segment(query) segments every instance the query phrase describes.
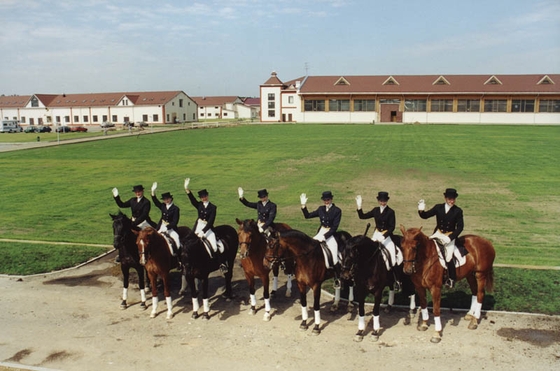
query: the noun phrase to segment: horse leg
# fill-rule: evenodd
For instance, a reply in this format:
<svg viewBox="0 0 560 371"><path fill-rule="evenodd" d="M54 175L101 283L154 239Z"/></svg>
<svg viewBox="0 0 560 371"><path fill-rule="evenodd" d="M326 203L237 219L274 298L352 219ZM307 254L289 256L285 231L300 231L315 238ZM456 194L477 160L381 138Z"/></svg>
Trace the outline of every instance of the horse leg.
<svg viewBox="0 0 560 371"><path fill-rule="evenodd" d="M278 282L279 270L279 266L278 264L274 264L272 268L273 274L273 280L272 289L270 293L271 297L276 297L276 292L278 289Z"/></svg>
<svg viewBox="0 0 560 371"><path fill-rule="evenodd" d="M394 299L395 291L393 290L389 290L389 294L388 301L387 305L384 310L385 313L390 313L393 305L394 303Z"/></svg>
<svg viewBox="0 0 560 371"><path fill-rule="evenodd" d="M465 277L469 285L471 292L472 296L471 297L471 304L470 309L465 316L464 319L467 320L471 321L475 317L475 313L477 301L477 294L478 290L476 277L473 275L469 274Z"/></svg>
<svg viewBox="0 0 560 371"><path fill-rule="evenodd" d="M163 285L164 287L164 294L166 301L167 308L167 312L166 319L168 320L173 318L172 305L172 300L169 287L169 272L162 274Z"/></svg>
<svg viewBox="0 0 560 371"><path fill-rule="evenodd" d="M441 287L437 285L432 287L430 291L432 296L433 306L434 323L435 331L430 341L433 343L438 343L441 341L442 327L440 314L441 308Z"/></svg>
<svg viewBox="0 0 560 371"><path fill-rule="evenodd" d="M287 274L286 292L285 295L287 297L291 297L292 291L292 283L293 275L291 274Z"/></svg>
<svg viewBox="0 0 560 371"><path fill-rule="evenodd" d="M354 306L354 288L353 283L350 283L348 287L349 292L348 293L348 297L347 312L348 316L347 319L350 320L351 320L353 310Z"/></svg>
<svg viewBox="0 0 560 371"><path fill-rule="evenodd" d="M203 308L203 312L202 317L205 321L210 319L209 312L210 308L209 303L208 292L208 288L209 282L208 277L205 277L202 281L202 288ZM231 268L226 275L231 273ZM231 282L231 278L230 276L230 280Z"/></svg>
<svg viewBox="0 0 560 371"><path fill-rule="evenodd" d="M384 288L379 288L374 292L374 296L373 319L373 331L371 337L371 341L378 341L381 333L380 320L380 311L383 289Z"/></svg>
<svg viewBox="0 0 560 371"><path fill-rule="evenodd" d="M332 312L336 312L337 311L339 307L340 295L341 291L340 287L336 288L335 289L335 294L333 303L330 308L331 313Z"/></svg>
<svg viewBox="0 0 560 371"><path fill-rule="evenodd" d="M409 314L405 317L404 321L404 325L410 325L412 321L416 314L415 294L413 294L409 296Z"/></svg>
<svg viewBox="0 0 560 371"><path fill-rule="evenodd" d="M151 285L152 297L152 310L150 316L150 318L155 318L157 312L158 300L157 278L157 274L155 272L149 271L148 272L148 277L150 281Z"/></svg>
<svg viewBox="0 0 560 371"><path fill-rule="evenodd" d="M178 296L182 296L186 294L188 285L186 277L186 275L183 271L181 274L181 287L178 294L180 295Z"/></svg>
<svg viewBox="0 0 560 371"><path fill-rule="evenodd" d="M364 336L366 327L365 320L365 299L366 293L358 287L357 291L358 313L358 331L354 337L354 341L358 342L362 341Z"/></svg>
<svg viewBox="0 0 560 371"><path fill-rule="evenodd" d="M224 279L225 277L225 291L222 295L222 297L229 301L233 299L232 286L232 282L233 270L231 267L226 274L225 272ZM206 292L207 294L208 281L208 277L207 277L202 281L204 282L205 280L206 284ZM234 264L232 260L232 262L228 262L229 266L233 267Z"/></svg>
<svg viewBox="0 0 560 371"><path fill-rule="evenodd" d="M246 273L245 276L247 281L249 285L250 297L250 309L248 313L250 315L255 315L256 313L256 306L257 300L256 302L255 287L255 283L254 276L251 274Z"/></svg>
<svg viewBox="0 0 560 371"><path fill-rule="evenodd" d="M426 331L429 327L428 325L429 315L427 307L426 289L424 288L420 288L418 289L417 289L419 300L421 311L421 317L419 317L419 323L417 327L417 330L422 331Z"/></svg>
<svg viewBox="0 0 560 371"><path fill-rule="evenodd" d="M121 263L121 269L123 276L123 286L122 301L120 305L121 310L122 309L126 309L127 307L127 294L129 283L129 270L128 266L125 270L125 268Z"/></svg>
<svg viewBox="0 0 560 371"><path fill-rule="evenodd" d="M268 272L261 274L260 278L263 284L263 291L265 306L265 312L263 316L263 320L265 321L269 321L271 317L271 308L270 304L269 287L270 279L268 273Z"/></svg>
<svg viewBox="0 0 560 371"><path fill-rule="evenodd" d="M302 321L300 325L300 329L303 330L307 330L308 328L307 322L308 318L307 304L307 300L306 285L298 282L298 286L300 293L300 299L302 315Z"/></svg>
<svg viewBox="0 0 560 371"><path fill-rule="evenodd" d="M188 277L185 277L187 281L187 285L189 286L191 294L191 299L193 307L193 311L192 316L193 319L197 319L199 316L198 312L199 308L199 304L198 295L195 279L193 276L189 275Z"/></svg>
<svg viewBox="0 0 560 371"><path fill-rule="evenodd" d="M319 335L321 331L320 326L321 319L320 316L320 303L321 287L321 283L317 283L313 289L314 305L313 307L314 311L314 322L315 324L312 333L314 335Z"/></svg>

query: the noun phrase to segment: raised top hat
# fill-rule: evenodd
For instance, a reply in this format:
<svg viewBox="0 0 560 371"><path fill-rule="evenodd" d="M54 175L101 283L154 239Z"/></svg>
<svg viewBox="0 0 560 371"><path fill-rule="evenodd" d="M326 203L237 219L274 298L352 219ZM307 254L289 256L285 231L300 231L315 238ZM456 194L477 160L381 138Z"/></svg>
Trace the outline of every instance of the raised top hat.
<svg viewBox="0 0 560 371"><path fill-rule="evenodd" d="M169 193L171 192L166 192L162 194L161 197L162 200L169 199L173 199L173 196Z"/></svg>
<svg viewBox="0 0 560 371"><path fill-rule="evenodd" d="M458 193L457 193L456 189L452 188L447 188L443 194L446 198L456 198L458 197Z"/></svg>
<svg viewBox="0 0 560 371"><path fill-rule="evenodd" d="M141 185L135 185L134 187L133 185L133 190L131 191L135 192L139 192L144 190L144 187Z"/></svg>
<svg viewBox="0 0 560 371"><path fill-rule="evenodd" d="M258 198L263 198L268 196L268 193L266 189L263 189L258 191Z"/></svg>
<svg viewBox="0 0 560 371"><path fill-rule="evenodd" d="M379 192L378 193L377 200L382 201L388 201L390 198L388 192L381 191Z"/></svg>
<svg viewBox="0 0 560 371"><path fill-rule="evenodd" d="M326 191L322 193L322 197L321 198L322 200L326 200L333 199L333 193L332 195L331 191Z"/></svg>
<svg viewBox="0 0 560 371"><path fill-rule="evenodd" d="M199 197L203 197L208 196L209 192L208 194L208 191L205 189L198 191L198 195Z"/></svg>

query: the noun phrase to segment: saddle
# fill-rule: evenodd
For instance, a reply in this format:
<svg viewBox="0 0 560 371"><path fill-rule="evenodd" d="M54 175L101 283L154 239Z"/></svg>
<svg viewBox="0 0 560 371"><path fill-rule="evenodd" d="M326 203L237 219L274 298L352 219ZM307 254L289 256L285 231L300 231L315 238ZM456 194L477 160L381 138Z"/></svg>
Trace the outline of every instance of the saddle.
<svg viewBox="0 0 560 371"><path fill-rule="evenodd" d="M169 234L166 232L161 232L160 234L163 236L170 250L170 252L172 256L176 256L180 246L176 246L176 244L173 238L171 238Z"/></svg>
<svg viewBox="0 0 560 371"><path fill-rule="evenodd" d="M326 260L328 270L334 268L334 262L331 250L330 250L325 241L321 241L320 244L321 247Z"/></svg>

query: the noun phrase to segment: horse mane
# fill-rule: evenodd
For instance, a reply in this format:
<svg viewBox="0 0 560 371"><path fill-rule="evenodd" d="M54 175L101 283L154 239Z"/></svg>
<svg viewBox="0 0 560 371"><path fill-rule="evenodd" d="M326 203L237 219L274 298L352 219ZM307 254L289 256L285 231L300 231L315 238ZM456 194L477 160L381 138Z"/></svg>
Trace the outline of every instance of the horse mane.
<svg viewBox="0 0 560 371"><path fill-rule="evenodd" d="M314 240L314 239L303 232L295 229L294 229L289 230L280 232L280 236L283 238L293 238L301 240L306 243L308 244L312 244Z"/></svg>

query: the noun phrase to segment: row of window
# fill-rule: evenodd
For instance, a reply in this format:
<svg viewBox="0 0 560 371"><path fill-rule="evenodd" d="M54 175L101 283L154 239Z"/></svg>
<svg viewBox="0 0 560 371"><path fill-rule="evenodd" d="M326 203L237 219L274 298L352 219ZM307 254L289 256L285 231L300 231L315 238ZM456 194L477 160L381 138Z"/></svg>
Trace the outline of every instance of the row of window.
<svg viewBox="0 0 560 371"><path fill-rule="evenodd" d="M430 99L430 112L508 112L508 99L484 99L481 104L481 99L457 99L456 111L454 111L454 99ZM534 99L512 99L509 112L525 112L532 113L536 112L543 113L560 112L560 100L540 99L537 106ZM411 112L427 112L428 108L428 99L406 99L404 102L404 111ZM347 111L351 111L351 100L347 99L330 99L328 102L329 111L334 112ZM355 100L353 101L353 111L357 112L370 111L376 111L376 100ZM326 100L304 100L304 111L326 111ZM400 104L400 99L380 99L379 104L389 103L396 104ZM269 102L269 109L274 107L274 102Z"/></svg>
<svg viewBox="0 0 560 371"><path fill-rule="evenodd" d="M63 119L65 123L70 123L70 116L65 116L63 117L59 116L55 116L55 122L60 125ZM92 115L92 123L99 123L99 115ZM84 123L89 123L89 116L83 114L82 121ZM76 115L72 117L74 118L73 123L80 123L80 116ZM158 122L159 118L159 114L155 114L151 116L153 117L153 122ZM118 122L118 115L112 115L111 118L112 122ZM43 118L37 118L38 125L42 125L45 124ZM145 114L142 117L142 121L148 122L149 115ZM105 122L108 121L108 115L102 115L102 119L101 122ZM29 118L29 124L34 126L35 122L34 118ZM47 123L52 123L52 116L46 116ZM22 116L20 120L24 125L27 120L25 116ZM126 122L130 121L128 117L124 117L122 121Z"/></svg>
<svg viewBox="0 0 560 371"><path fill-rule="evenodd" d="M223 117L227 117L228 115L228 113L227 112L223 112L222 115ZM200 118L205 116L205 113L199 113ZM207 113L206 115L207 117L211 117L212 115L212 113ZM216 117L220 117L220 114L218 113L215 114Z"/></svg>

